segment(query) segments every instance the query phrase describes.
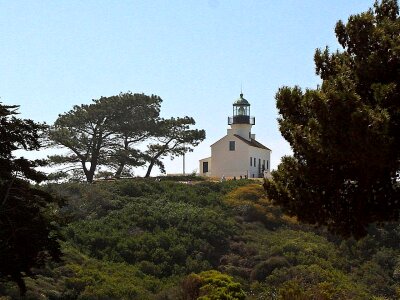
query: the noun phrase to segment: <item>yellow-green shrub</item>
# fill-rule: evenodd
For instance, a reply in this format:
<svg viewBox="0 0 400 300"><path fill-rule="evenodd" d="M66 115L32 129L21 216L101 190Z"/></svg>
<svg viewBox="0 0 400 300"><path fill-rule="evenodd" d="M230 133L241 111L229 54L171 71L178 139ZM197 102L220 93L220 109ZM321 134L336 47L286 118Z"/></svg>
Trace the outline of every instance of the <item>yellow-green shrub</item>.
<svg viewBox="0 0 400 300"><path fill-rule="evenodd" d="M259 184L249 184L247 185L238 187L227 194L224 198L225 203L234 208L235 212L245 220L245 221L250 222L258 221L263 223L269 227L274 227L280 224L285 223L295 224L297 219L283 215L280 209L272 204L267 198L263 187Z"/></svg>
<svg viewBox="0 0 400 300"><path fill-rule="evenodd" d="M182 286L182 290L184 293L184 299L192 300L196 299L201 300L226 299L237 300L244 300L246 296L239 283L235 282L231 276L227 275L215 270L208 270L210 271L205 271L198 274L191 274L183 281Z"/></svg>

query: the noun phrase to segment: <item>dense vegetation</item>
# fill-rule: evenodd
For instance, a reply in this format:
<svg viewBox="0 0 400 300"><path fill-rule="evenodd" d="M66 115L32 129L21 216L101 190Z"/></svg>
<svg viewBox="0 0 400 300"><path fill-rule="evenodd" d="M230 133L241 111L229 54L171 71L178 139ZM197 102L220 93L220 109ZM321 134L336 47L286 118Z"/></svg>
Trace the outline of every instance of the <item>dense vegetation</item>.
<svg viewBox="0 0 400 300"><path fill-rule="evenodd" d="M345 240L323 231L299 224L295 219L284 215L266 199L261 183L244 180L217 183L202 181L190 184L164 180L159 181L139 179L84 184L76 183L46 185L46 190L68 200L60 214L71 223L63 229L64 241L62 248L65 257L62 262L48 264L45 269L37 269L35 279L27 278L27 299L224 299L230 295L231 299L396 299L400 285L400 228L398 224L390 224L383 228L370 227L368 236L358 241L353 239ZM0 285L0 294L17 299L18 289L12 282Z"/></svg>
<svg viewBox="0 0 400 300"><path fill-rule="evenodd" d="M49 259L58 259L61 253L56 230L55 217L55 211L57 207L56 199L49 194L37 187L33 187L30 183L34 182L39 183L45 179L45 175L35 170L37 166L41 165L41 161L30 161L24 158L15 156L14 151L19 149L28 150L36 150L40 148L39 137L45 125L36 123L31 120L18 118L18 106L9 106L0 104L0 280L12 280L19 286L20 294L24 294L26 289L23 277L30 276L32 267L40 267Z"/></svg>
<svg viewBox="0 0 400 300"><path fill-rule="evenodd" d="M400 213L400 186L399 182L400 166L400 87L399 80L400 58L400 21L398 4L396 0L375 1L374 7L366 12L349 17L347 24L339 20L335 29L336 36L343 50L331 53L328 48L316 51L315 56L316 73L321 77L322 85L314 89L302 90L298 87L282 87L276 95L280 130L283 136L290 144L293 151L293 156L284 157L277 171L273 172L273 180L266 183L266 187L269 198L284 208L287 213L296 216L300 221L327 227L333 232L348 236L360 237L366 234L368 225L372 223L398 220Z"/></svg>

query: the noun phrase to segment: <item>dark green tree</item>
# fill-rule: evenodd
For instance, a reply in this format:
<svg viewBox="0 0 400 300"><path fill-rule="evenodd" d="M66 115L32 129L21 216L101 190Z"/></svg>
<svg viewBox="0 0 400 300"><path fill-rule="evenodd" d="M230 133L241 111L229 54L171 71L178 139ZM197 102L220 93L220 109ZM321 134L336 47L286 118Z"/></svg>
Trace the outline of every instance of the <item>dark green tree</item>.
<svg viewBox="0 0 400 300"><path fill-rule="evenodd" d="M279 123L281 133L290 144L293 151L293 156L284 157L277 171L273 172L273 180L265 182L265 186L268 196L277 204L281 205L286 213L297 216L300 221L318 225L327 225L331 231L347 236L352 235L360 237L366 234L366 228L370 223L398 220L400 208L400 188L399 184L400 158L400 24L398 3L394 0L384 0L375 3L373 8L364 13L350 16L346 25L340 20L336 25L336 35L343 50L330 53L328 49L315 51L316 74L322 78L322 85L316 89L303 91L298 87L282 87L276 95L278 109L280 114Z"/></svg>
<svg viewBox="0 0 400 300"><path fill-rule="evenodd" d="M38 183L45 179L45 175L33 169L42 163L38 161L31 161L21 157L17 158L12 154L17 149L36 150L40 148L39 138L45 126L26 119L20 119L16 117L18 106L8 106L0 104L0 209L0 280L11 280L18 284L21 294L25 294L26 288L23 277L32 275L31 268L42 266L49 258L58 260L61 254L54 223L49 207L54 207L56 201L49 194L31 185L28 180Z"/></svg>
<svg viewBox="0 0 400 300"><path fill-rule="evenodd" d="M172 158L183 155L188 152L194 151L192 147L196 146L205 139L205 130L190 129L190 125L195 125L194 119L188 116L181 118L177 118L163 119L157 122L157 130L153 136L155 143L148 144L148 149L145 153L149 162L148 168L145 177L149 177L154 166L158 166L163 173L164 171L164 165L162 161L162 157L170 156Z"/></svg>
<svg viewBox="0 0 400 300"><path fill-rule="evenodd" d="M52 144L67 148L69 153L62 155L56 155L49 157L53 164L65 165L65 172L77 170L83 171L87 181L92 182L98 166L105 165L115 169L115 174L118 178L123 172L126 166L133 166L145 164L139 151L132 146L146 139L153 130L155 122L158 118L161 102L161 98L155 95L149 96L142 94L133 94L129 92L109 97L102 97L87 105L76 106L70 111L59 116L49 134Z"/></svg>
<svg viewBox="0 0 400 300"><path fill-rule="evenodd" d="M146 163L145 156L139 149L133 147L149 138L156 130L160 112L161 98L157 96L147 96L143 94L134 94L134 98L131 100L131 94L120 94L118 98L113 100L113 106L120 108L116 111L115 121L111 127L117 137L116 142L112 143L109 149L105 165L110 166L115 170L115 177L118 178L125 173L129 173L129 168L132 167L142 166ZM129 106L126 105L129 100Z"/></svg>

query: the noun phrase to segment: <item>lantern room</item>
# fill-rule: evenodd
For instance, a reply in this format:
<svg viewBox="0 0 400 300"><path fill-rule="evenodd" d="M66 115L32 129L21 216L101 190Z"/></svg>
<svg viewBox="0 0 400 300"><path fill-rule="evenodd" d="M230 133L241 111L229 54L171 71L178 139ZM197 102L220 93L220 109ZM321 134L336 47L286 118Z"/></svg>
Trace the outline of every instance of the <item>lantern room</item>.
<svg viewBox="0 0 400 300"><path fill-rule="evenodd" d="M243 97L243 93L240 93L240 98L233 103L233 115L232 117L228 117L228 125L237 124L247 124L254 125L255 123L255 119L254 117L250 117L250 103Z"/></svg>

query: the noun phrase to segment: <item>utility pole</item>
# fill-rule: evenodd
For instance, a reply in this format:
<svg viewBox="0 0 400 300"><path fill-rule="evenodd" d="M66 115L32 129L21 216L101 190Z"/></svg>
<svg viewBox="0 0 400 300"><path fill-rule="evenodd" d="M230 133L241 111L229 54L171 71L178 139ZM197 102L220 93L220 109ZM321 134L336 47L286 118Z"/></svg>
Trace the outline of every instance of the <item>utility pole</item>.
<svg viewBox="0 0 400 300"><path fill-rule="evenodd" d="M185 175L185 152L183 155L183 175Z"/></svg>

